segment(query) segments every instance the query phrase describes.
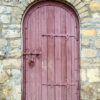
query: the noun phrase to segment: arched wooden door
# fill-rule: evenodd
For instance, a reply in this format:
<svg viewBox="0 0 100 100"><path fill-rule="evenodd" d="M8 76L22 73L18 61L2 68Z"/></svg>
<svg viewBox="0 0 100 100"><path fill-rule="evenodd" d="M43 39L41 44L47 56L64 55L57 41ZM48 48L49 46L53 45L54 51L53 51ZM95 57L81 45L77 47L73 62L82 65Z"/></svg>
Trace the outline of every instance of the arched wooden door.
<svg viewBox="0 0 100 100"><path fill-rule="evenodd" d="M68 7L62 4L56 2L52 2L48 1L49 2L44 2L36 5L29 10L26 15L24 21L23 27L24 31L23 30L24 44L24 52L23 59L24 65L23 72L24 72L23 77L24 83L23 81L24 87L23 85L24 95L24 99L22 100L79 100L79 49L79 43L78 24L78 20L75 13L74 12L68 5Z"/></svg>

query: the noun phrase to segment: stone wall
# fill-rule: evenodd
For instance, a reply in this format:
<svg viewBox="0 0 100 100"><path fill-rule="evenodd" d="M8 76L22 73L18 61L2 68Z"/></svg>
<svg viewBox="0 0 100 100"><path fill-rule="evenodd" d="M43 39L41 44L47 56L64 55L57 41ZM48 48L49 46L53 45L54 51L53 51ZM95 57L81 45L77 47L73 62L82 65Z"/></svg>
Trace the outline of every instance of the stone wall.
<svg viewBox="0 0 100 100"><path fill-rule="evenodd" d="M22 44L21 29L21 18L22 16L20 15L21 11L20 8L18 9L15 4L18 3L13 0L0 0L0 100L21 100L21 55L22 47L21 49Z"/></svg>
<svg viewBox="0 0 100 100"><path fill-rule="evenodd" d="M100 0L95 0L89 3L91 4L89 4L90 12L91 16L85 19L84 20L81 25L81 84L82 88L81 92L82 96L82 100L100 100Z"/></svg>
<svg viewBox="0 0 100 100"><path fill-rule="evenodd" d="M0 100L21 100L21 88L22 68L21 60L22 54L22 44L23 46L22 37L22 15L23 15L26 8L33 0L0 0ZM81 74L80 72L81 80L81 100L100 100L100 0L81 0L83 1L77 0L67 0L73 5L74 5L78 12L80 16L80 30L81 38L80 36L81 44L80 46L81 50Z"/></svg>

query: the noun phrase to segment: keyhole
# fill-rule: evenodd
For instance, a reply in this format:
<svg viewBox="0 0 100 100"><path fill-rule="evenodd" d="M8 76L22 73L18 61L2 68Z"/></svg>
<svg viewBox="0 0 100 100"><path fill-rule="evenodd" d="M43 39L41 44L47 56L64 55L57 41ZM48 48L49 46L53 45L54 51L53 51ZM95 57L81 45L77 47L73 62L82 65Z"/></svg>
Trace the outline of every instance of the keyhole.
<svg viewBox="0 0 100 100"><path fill-rule="evenodd" d="M29 66L32 67L34 66L35 62L34 60L30 60L29 62Z"/></svg>

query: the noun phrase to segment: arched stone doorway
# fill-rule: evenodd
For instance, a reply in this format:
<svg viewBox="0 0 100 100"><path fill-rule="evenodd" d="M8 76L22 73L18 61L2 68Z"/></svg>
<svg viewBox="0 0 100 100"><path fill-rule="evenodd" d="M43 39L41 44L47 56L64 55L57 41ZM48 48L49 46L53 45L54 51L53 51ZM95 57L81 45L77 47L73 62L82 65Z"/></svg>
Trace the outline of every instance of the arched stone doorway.
<svg viewBox="0 0 100 100"><path fill-rule="evenodd" d="M23 48L24 52L23 59L23 88L23 100L78 100L80 99L80 95L79 90L80 90L79 81L79 62L80 64L79 56L80 52L79 51L80 46L79 43L79 23L77 15L75 11L70 5L65 5L64 3L50 0L52 1L42 1L37 3L30 7L30 9L26 12L23 23Z"/></svg>

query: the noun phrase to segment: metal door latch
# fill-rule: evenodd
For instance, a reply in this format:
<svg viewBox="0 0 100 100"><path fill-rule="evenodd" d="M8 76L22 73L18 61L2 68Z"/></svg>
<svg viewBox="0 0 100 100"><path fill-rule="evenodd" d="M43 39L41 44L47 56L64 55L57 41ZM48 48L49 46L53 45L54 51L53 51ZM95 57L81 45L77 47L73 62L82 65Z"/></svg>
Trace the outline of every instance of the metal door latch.
<svg viewBox="0 0 100 100"><path fill-rule="evenodd" d="M28 63L30 67L33 67L35 64L37 56L38 58L41 54L41 52L35 51L33 52L25 52L24 51L23 56L29 56L29 63Z"/></svg>

